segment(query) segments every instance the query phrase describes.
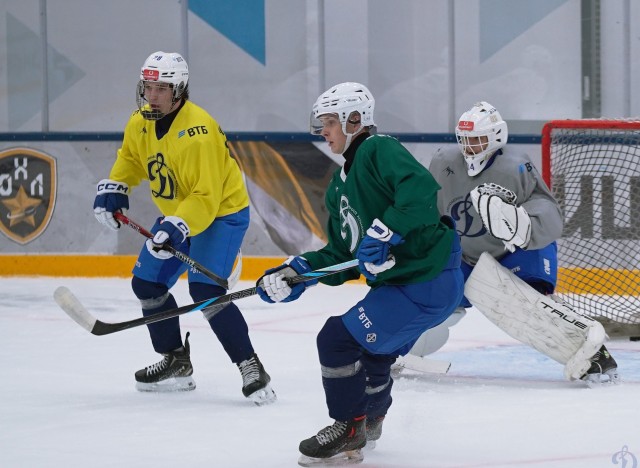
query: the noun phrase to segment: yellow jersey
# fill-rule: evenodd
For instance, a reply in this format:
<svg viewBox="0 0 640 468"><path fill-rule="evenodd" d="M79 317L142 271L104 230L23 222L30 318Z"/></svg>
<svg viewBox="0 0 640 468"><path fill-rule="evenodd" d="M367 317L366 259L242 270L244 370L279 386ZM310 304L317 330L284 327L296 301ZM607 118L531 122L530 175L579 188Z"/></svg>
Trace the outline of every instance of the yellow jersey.
<svg viewBox="0 0 640 468"><path fill-rule="evenodd" d="M110 179L127 183L131 187L138 186L143 179L149 180L152 199L164 216L178 216L187 223L193 236L205 230L216 218L237 212L249 205L249 197L237 162L230 156L226 136L216 121L203 109L187 100L180 109L165 135L158 139L155 130L156 122L144 119L138 109L132 114L125 128L123 143L117 153L117 157L110 174Z"/></svg>

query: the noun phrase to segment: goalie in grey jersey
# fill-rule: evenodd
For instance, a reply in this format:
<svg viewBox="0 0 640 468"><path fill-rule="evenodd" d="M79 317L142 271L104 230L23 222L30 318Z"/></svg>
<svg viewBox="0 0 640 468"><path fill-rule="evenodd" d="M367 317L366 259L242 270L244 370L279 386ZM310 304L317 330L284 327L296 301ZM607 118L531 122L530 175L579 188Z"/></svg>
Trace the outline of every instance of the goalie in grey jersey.
<svg viewBox="0 0 640 468"><path fill-rule="evenodd" d="M601 324L570 308L554 295L557 272L557 239L562 236L563 218L559 205L550 192L528 155L506 146L508 135L507 125L495 107L486 102L479 102L461 116L455 131L459 148L441 149L434 155L429 169L442 188L438 193L439 211L455 219L463 250L462 268L465 279L465 297L455 313L440 325L425 332L411 350L411 354L422 356L432 353L444 345L449 335L449 328L463 317L467 308L473 305L498 326L513 337L565 365L564 374L570 380L581 379L590 382L614 382L618 380L617 365L603 344L606 337Z"/></svg>

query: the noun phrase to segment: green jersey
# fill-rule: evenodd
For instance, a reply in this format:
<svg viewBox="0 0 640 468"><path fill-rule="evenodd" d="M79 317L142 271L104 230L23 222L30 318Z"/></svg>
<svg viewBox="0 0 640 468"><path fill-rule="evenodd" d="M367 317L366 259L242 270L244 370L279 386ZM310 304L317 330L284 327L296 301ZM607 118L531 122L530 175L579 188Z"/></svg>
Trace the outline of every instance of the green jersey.
<svg viewBox="0 0 640 468"><path fill-rule="evenodd" d="M427 281L437 276L445 266L451 253L454 231L440 220L440 214L437 207L437 193L440 187L427 169L413 157L399 141L386 135L374 135L367 138L355 138L346 154L355 149L353 159L341 169L335 172L325 195L325 203L329 213L327 245L319 250L302 254L314 270L353 259L362 240L375 218L379 219L389 228L403 237L404 243L390 247L397 262L394 267L379 274L375 281L367 281L373 287L388 284L409 284ZM360 276L356 269L344 273L328 276L320 281L327 284L337 285Z"/></svg>

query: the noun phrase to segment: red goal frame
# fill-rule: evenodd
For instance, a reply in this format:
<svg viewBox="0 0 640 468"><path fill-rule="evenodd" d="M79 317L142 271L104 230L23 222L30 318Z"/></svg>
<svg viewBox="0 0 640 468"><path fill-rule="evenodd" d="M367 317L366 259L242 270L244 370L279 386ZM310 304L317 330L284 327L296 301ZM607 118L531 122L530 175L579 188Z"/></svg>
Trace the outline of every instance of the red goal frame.
<svg viewBox="0 0 640 468"><path fill-rule="evenodd" d="M554 129L605 129L640 130L640 120L636 120L632 121L628 120L596 119L567 119L563 120L553 120L548 122L543 126L541 142L541 153L542 175L544 180L549 188L552 188L551 171L551 134Z"/></svg>
<svg viewBox="0 0 640 468"><path fill-rule="evenodd" d="M587 265L585 267L575 266L562 267L558 269L558 282L556 292L574 306L601 322L610 336L640 336L640 313L636 302L625 299L629 297L640 298L640 270L634 269L617 268L613 265L609 268L593 268ZM551 152L552 148L552 138L554 130L566 130L587 131L585 130L640 131L640 119L570 119L549 121L543 127L541 134L541 161L542 177L549 188L553 189ZM623 299L599 299L618 295ZM570 298L571 294L575 298L582 297L572 302ZM617 313L624 311L627 315Z"/></svg>

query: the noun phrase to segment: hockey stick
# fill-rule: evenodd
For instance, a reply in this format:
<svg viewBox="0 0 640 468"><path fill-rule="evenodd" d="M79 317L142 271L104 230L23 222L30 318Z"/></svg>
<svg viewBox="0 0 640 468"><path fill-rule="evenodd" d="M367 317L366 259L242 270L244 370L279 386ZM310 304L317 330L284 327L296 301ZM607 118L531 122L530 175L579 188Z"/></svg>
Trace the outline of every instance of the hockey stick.
<svg viewBox="0 0 640 468"><path fill-rule="evenodd" d="M215 274L193 259L169 245L164 245L161 249L170 253L184 263L201 273L221 286L225 289L229 289L228 281ZM129 218L125 215L119 212L115 212L114 217L116 220L128 226L148 239L152 239L154 236L143 227Z"/></svg>
<svg viewBox="0 0 640 468"><path fill-rule="evenodd" d="M442 360L439 360L416 356L408 353L407 355L398 357L395 363L393 364L392 369L398 372L398 373L405 369L423 373L447 374L451 366L451 362Z"/></svg>
<svg viewBox="0 0 640 468"><path fill-rule="evenodd" d="M61 286L54 291L54 299L63 310L77 323L91 333L99 336L109 334L179 316L194 311L208 312L212 313L223 308L232 301L252 296L257 294L257 288L253 287L169 310L156 314L118 323L108 323L100 321L90 314L87 310L68 288ZM288 283L292 285L342 272L358 266L358 259L348 261L286 279Z"/></svg>

